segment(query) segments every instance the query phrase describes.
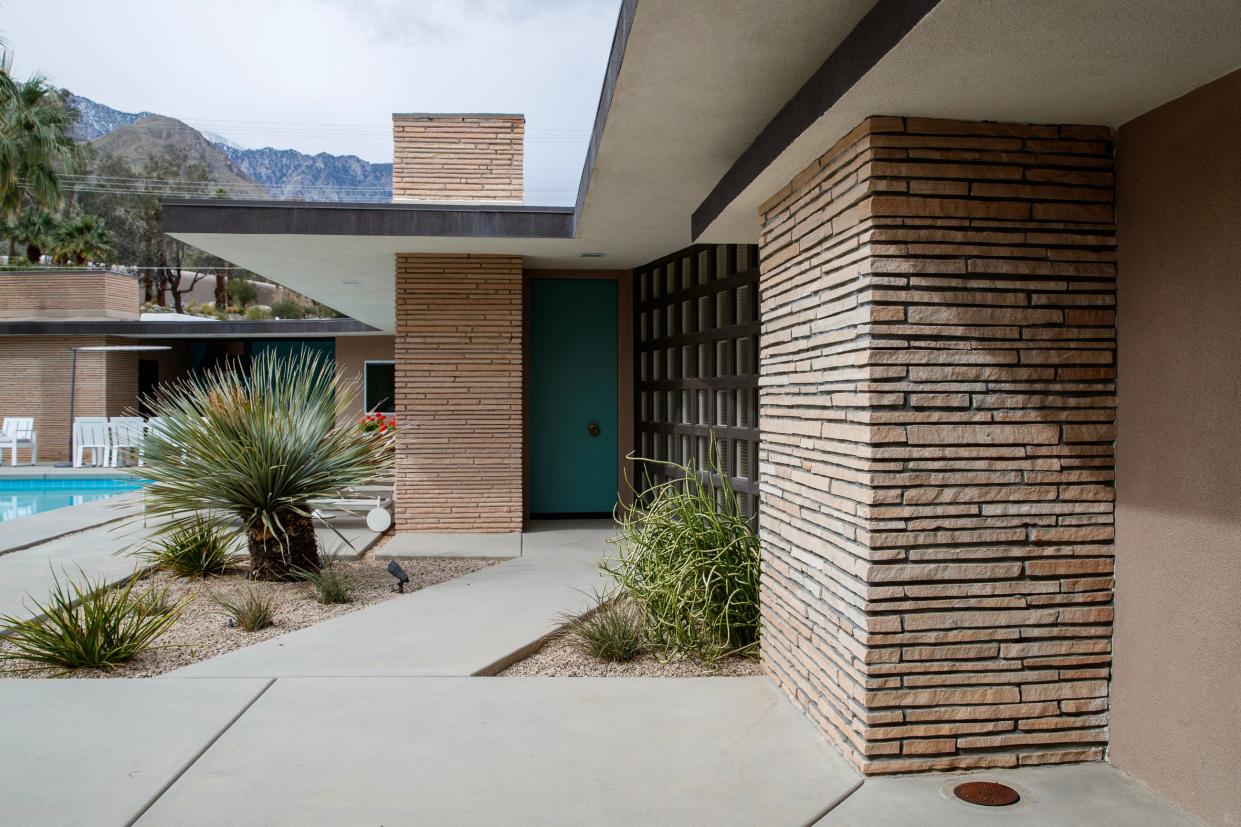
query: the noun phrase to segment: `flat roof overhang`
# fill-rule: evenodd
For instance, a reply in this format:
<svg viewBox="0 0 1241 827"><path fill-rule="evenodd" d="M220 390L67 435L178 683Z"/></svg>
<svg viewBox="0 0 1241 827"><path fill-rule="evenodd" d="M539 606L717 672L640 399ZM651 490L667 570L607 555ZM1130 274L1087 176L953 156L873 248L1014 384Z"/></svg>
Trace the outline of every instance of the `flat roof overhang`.
<svg viewBox="0 0 1241 827"><path fill-rule="evenodd" d="M328 202L240 201L213 199L165 199L164 228L172 236L304 294L375 328L391 332L395 325L394 256L398 253L430 252L522 255L533 261L574 259L586 251L574 237L574 209L570 207L540 207L508 204L446 205L401 202L389 204Z"/></svg>
<svg viewBox="0 0 1241 827"><path fill-rule="evenodd" d="M1029 0L985 3L978 0L880 0L848 39L827 56L823 64L708 190L691 217L695 242L757 241L760 206L870 114L1004 122L1117 126L1241 67L1241 4L1235 0L1201 0L1191 3L1162 0ZM889 44L893 21L903 17L911 26L894 44Z"/></svg>
<svg viewBox="0 0 1241 827"><path fill-rule="evenodd" d="M210 321L195 322L183 321L90 320L34 320L0 321L0 335L15 336L115 336L133 338L187 339L218 338L316 338L382 334L380 330L353 319L320 319L316 320Z"/></svg>

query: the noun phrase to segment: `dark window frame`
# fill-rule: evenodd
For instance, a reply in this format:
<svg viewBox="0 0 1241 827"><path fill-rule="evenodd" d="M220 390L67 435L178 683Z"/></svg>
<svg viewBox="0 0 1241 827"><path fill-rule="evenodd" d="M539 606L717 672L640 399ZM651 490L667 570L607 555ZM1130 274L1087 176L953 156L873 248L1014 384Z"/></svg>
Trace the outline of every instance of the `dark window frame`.
<svg viewBox="0 0 1241 827"><path fill-rule="evenodd" d="M363 403L364 409L367 413L371 412L370 397L370 369L371 365L380 366L390 366L393 371L391 405L387 409L377 408L377 412L390 415L396 412L396 399L395 360L363 360Z"/></svg>

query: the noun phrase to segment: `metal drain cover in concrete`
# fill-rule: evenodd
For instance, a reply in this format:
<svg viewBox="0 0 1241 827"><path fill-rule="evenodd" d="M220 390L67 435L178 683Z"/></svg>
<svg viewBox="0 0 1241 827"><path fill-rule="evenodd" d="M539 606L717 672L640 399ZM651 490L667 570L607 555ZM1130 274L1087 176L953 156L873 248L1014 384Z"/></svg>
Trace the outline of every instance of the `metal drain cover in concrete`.
<svg viewBox="0 0 1241 827"><path fill-rule="evenodd" d="M1013 788L996 782L982 781L963 783L955 787L953 791L956 797L968 803L985 806L1007 806L1017 803L1020 799L1020 795Z"/></svg>

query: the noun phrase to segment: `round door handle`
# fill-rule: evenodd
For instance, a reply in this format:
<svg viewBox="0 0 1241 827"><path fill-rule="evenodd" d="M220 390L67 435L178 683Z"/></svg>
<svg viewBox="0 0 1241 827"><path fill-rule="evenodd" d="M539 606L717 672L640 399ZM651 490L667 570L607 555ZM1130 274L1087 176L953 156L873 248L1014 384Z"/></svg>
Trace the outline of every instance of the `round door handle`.
<svg viewBox="0 0 1241 827"><path fill-rule="evenodd" d="M597 437L600 433L600 428L598 424L594 422L590 422L587 428L588 433L593 437Z"/></svg>

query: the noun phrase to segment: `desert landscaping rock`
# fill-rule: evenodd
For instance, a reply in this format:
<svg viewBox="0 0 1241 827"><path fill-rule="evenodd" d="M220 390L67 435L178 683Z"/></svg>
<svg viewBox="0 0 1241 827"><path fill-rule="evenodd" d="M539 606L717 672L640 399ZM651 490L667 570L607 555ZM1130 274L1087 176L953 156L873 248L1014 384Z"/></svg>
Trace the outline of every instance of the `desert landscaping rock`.
<svg viewBox="0 0 1241 827"><path fill-rule="evenodd" d="M650 654L642 654L630 661L621 663L600 661L577 650L570 640L562 636L555 636L536 652L499 673L500 677L653 677L658 678L681 677L731 677L761 675L762 669L759 660L745 657L728 657L712 665L688 658L679 658L663 661Z"/></svg>
<svg viewBox="0 0 1241 827"><path fill-rule="evenodd" d="M398 560L411 579L403 596L395 591L393 578L386 570L387 561L378 561L368 554L362 560L334 562L334 566L347 576L354 588L352 603L325 605L316 601L310 585L302 582L279 583L247 581L243 572L204 580L179 578L163 572L152 573L139 587L167 588L169 602L188 601L183 614L168 632L157 639L156 647L112 671L78 669L67 673L46 670L30 671L17 661L0 661L0 677L123 678L151 677L390 599L404 597L415 591L494 565L494 561L472 559L426 558ZM213 597L237 595L249 588L275 601L274 626L249 633L229 625L229 618ZM7 648L0 642L0 653Z"/></svg>

